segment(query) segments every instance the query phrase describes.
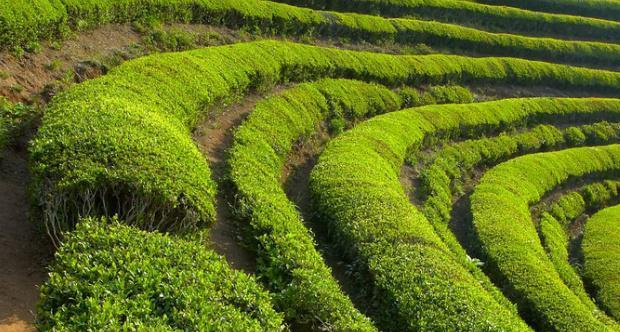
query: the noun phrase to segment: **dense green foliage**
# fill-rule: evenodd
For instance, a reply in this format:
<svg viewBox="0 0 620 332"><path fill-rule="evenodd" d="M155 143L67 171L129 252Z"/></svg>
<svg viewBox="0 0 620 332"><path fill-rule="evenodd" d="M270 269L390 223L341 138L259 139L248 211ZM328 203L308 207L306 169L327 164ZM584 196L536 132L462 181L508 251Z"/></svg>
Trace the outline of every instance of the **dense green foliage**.
<svg viewBox="0 0 620 332"><path fill-rule="evenodd" d="M7 124L5 119L1 116L0 117L0 153L2 152L7 144L8 140L8 124Z"/></svg>
<svg viewBox="0 0 620 332"><path fill-rule="evenodd" d="M542 150L554 150L573 146L602 144L620 141L620 124L603 122L594 124L560 129L547 125L540 125L529 131L522 131L512 134L503 134L496 137L468 140L443 147L438 152L422 158L422 168L417 189L423 202L422 210L437 232L457 254L462 249L448 228L448 223L451 219L452 207L454 196L463 191L464 183L471 182L472 170L488 168L512 157ZM569 287L592 311L598 311L587 294L579 277L569 263L568 256L568 240L565 230L549 215L544 212L539 225L539 230L543 244L561 278ZM583 189L583 194L590 205L600 204L614 194L612 182L606 183L605 187L600 188L604 184L590 185ZM566 196L567 202L563 199L551 206L551 210L558 215L563 214L560 207L570 208L574 214L582 214L576 211L581 205ZM573 116L566 115L552 121L558 123L567 119L582 121L587 119L577 119ZM608 318L601 315L596 316L612 325ZM613 119L607 116L595 116L590 119L602 118ZM414 158L418 154L413 152Z"/></svg>
<svg viewBox="0 0 620 332"><path fill-rule="evenodd" d="M613 16L618 0L558 0L522 1L514 6L573 11L577 8L607 20L488 5L481 2L514 3L510 0L85 0L0 0L0 50L11 49L20 66L31 61L41 39L58 40L77 32L113 23L134 23L145 52L196 48L199 38L167 23L194 23L242 30L216 29L219 42L276 36L385 52L416 53L435 51L472 55L395 55L343 50L269 40L148 56L122 64L98 78L65 88L47 107L30 146L32 220L42 220L58 251L47 281L42 285L36 323L41 330L270 331L294 330L333 331L597 331L620 330L620 227L617 207L600 211L587 223L582 256L578 231L586 215L619 201L620 151L620 137L620 98L517 98L478 103L474 101L521 95L619 95L620 73L512 58L473 57L483 55L510 56L595 67L620 68L620 19ZM10 142L16 152L37 124L43 109L0 98L0 152ZM221 110L227 126L240 126L233 132L220 130L214 143L228 158L217 162L219 179L213 178L204 154L194 140L197 124L209 117L217 126ZM232 215L248 225L218 224L212 239L232 263L246 254L257 278L232 270L225 260L204 244L212 222L232 222ZM343 261L323 260L321 250L339 249ZM257 256L221 241L244 241ZM596 182L562 192L583 179ZM9 83L22 78L0 72ZM319 245L324 231L333 242ZM216 179L226 192L216 196ZM336 281L348 277L352 284Z"/></svg>
<svg viewBox="0 0 620 332"><path fill-rule="evenodd" d="M271 308L269 295L250 277L230 269L222 258L206 250L202 243L178 239L157 233L147 233L114 221L88 219L79 223L76 230L70 233L56 254L56 258L50 269L49 279L41 288L41 298L37 313L37 325L40 330L69 331L282 331L282 317Z"/></svg>
<svg viewBox="0 0 620 332"><path fill-rule="evenodd" d="M119 214L122 219L145 229L188 230L211 223L214 215L213 199L215 188L206 162L190 137L190 128L213 107L228 103L251 90L264 89L282 82L307 80L322 77L343 77L360 78L389 85L471 81L491 83L509 81L513 84L535 84L606 91L620 91L620 74L611 72L506 58L472 58L439 55L417 56L399 56L328 49L283 42L263 41L178 53L149 56L119 66L103 77L78 85L56 98L46 112L31 151L34 203L53 236L61 229L70 229L78 216Z"/></svg>
<svg viewBox="0 0 620 332"><path fill-rule="evenodd" d="M41 39L60 38L64 34L67 29L67 13L62 0L2 0L0 3L0 49L3 49L14 46L23 46L31 42Z"/></svg>
<svg viewBox="0 0 620 332"><path fill-rule="evenodd" d="M265 278L273 291L278 292L277 298L278 307L290 316L300 320L308 319L317 320L326 328L337 330L374 330L368 319L359 314L348 299L341 292L336 282L314 246L313 238L304 225L295 207L287 198L280 181L283 166L289 153L296 142L315 133L320 124L348 119L358 119L379 113L397 110L400 105L399 97L386 88L356 81L340 80L324 80L314 83L302 84L259 102L250 116L239 128L235 134L233 147L230 152L231 179L237 189L240 209L243 219L249 219L259 250L259 271Z"/></svg>
<svg viewBox="0 0 620 332"><path fill-rule="evenodd" d="M540 200L544 194L571 178L578 178L588 176L618 174L620 163L620 145L612 145L603 147L574 148L557 152L533 154L510 160L492 169L484 175L471 197L471 207L476 233L483 247L488 268L495 277L503 283L506 294L520 306L522 315L537 323L533 327L543 329L585 331L606 330L601 322L595 319L592 310L583 304L579 299L563 282L540 243L536 229L531 219L529 206Z"/></svg>
<svg viewBox="0 0 620 332"><path fill-rule="evenodd" d="M582 302L590 307L594 311L598 313L598 309L586 291L583 281L571 263L575 263L569 253L569 241L575 240L569 231L569 226L586 212L595 211L617 198L620 188L620 182L609 180L590 184L565 194L545 207L539 219L538 229L541 241L552 263L565 284L578 296ZM600 316L600 318L609 321L608 317Z"/></svg>
<svg viewBox="0 0 620 332"><path fill-rule="evenodd" d="M474 96L471 91L466 88L459 86L440 86L429 86L425 91L420 91L417 89L409 87L404 87L399 89L398 93L402 99L403 106L404 108L436 104L459 103L470 103L474 101Z"/></svg>
<svg viewBox="0 0 620 332"><path fill-rule="evenodd" d="M620 21L620 3L616 0L590 0L586 1L576 0L474 0L478 2L496 5L502 5L528 9L532 10L575 15L595 17L617 21Z"/></svg>
<svg viewBox="0 0 620 332"><path fill-rule="evenodd" d="M561 129L548 125L540 125L530 130L513 133L503 133L496 137L467 140L442 147L439 151L428 156L421 158L421 169L416 194L422 202L421 210L432 224L437 232L455 253L464 255L460 245L448 227L451 217L454 198L463 192L465 183L470 183L473 171L493 166L503 161L517 156L542 150L555 150L563 148L588 144L596 144L616 142L620 141L620 125L604 122L596 124ZM617 115L594 115L587 119L588 115L582 116L563 114L564 116L548 120L559 124L567 119L589 121L604 118L618 120ZM602 111L601 107L593 103L585 106L589 111L582 107L583 115L593 111ZM409 159L417 159L418 151L412 151ZM605 137L601 137L600 132L608 133ZM580 135L578 140L574 139L574 135ZM471 239L462 239L471 243ZM467 243L468 247L475 244Z"/></svg>
<svg viewBox="0 0 620 332"><path fill-rule="evenodd" d="M534 98L530 99L517 99L475 104L430 106L382 115L365 122L328 144L312 174L311 181L312 192L318 205L317 209L328 221L333 238L348 256L362 260L373 278L373 283L385 307L379 318L388 329L396 330L404 324L410 329L459 329L478 328L500 316L504 319L508 317L491 295L493 291L482 287L465 269L461 258L454 255L435 232L428 220L411 206L398 180L401 166L408 151L433 142L432 136L451 137L478 135L528 123L553 122L559 119L618 119L620 108L619 100ZM474 319L480 315L490 315L485 319ZM594 326L599 323L592 317ZM451 284L458 279L458 285Z"/></svg>
<svg viewBox="0 0 620 332"><path fill-rule="evenodd" d="M414 16L424 19L455 23L461 25L477 27L493 31L534 35L551 35L573 39L585 38L608 42L620 42L620 23L616 22L577 16L560 15L530 11L516 8L492 6L473 2L454 0L352 0L345 1L337 0L274 0L298 6L304 6L322 10L354 12L392 17Z"/></svg>
<svg viewBox="0 0 620 332"><path fill-rule="evenodd" d="M330 79L300 85L258 103L251 115L238 129L230 155L231 180L237 187L240 210L243 218L249 219L259 246L260 264L259 269L275 291L281 292L280 307L292 316L303 319L305 311L313 314L325 325L339 330L349 328L362 329L348 319L354 316L351 304L343 297L318 253L314 249L313 242L294 206L287 198L281 186L280 179L283 165L294 144L304 138L312 136L321 125L336 134L341 132L348 123L381 113L397 110L401 103L400 97L385 88L356 81ZM467 102L473 99L471 92L465 88L454 86L432 86L422 93L410 88L399 89L399 94L410 103Z"/></svg>
<svg viewBox="0 0 620 332"><path fill-rule="evenodd" d="M312 35L362 40L370 42L385 43L390 41L414 45L422 43L432 46L452 50L504 56L514 56L534 59L607 66L620 65L620 45L591 42L569 41L504 34L496 34L450 24L409 19L388 19L375 16L318 11L265 1L255 0L181 0L164 3L155 0L143 1L134 0L128 1L113 0L103 1L92 1L64 0L70 21L76 21L78 25L95 26L110 22L125 22L146 17L155 17L167 22L190 22L223 25L233 28L242 28L266 34L305 36ZM1 37L8 40L7 47L28 36L19 38ZM11 30L9 36L20 32Z"/></svg>
<svg viewBox="0 0 620 332"><path fill-rule="evenodd" d="M594 287L597 301L606 311L616 319L620 321L620 204L612 207L604 209L593 215L587 222L584 233L582 245L584 260L584 276Z"/></svg>
<svg viewBox="0 0 620 332"><path fill-rule="evenodd" d="M556 149L570 146L603 144L620 140L620 125L604 122L592 125L576 126L561 129L548 125L541 125L527 131L505 134L495 137L468 140L444 147L430 157L426 157L421 161L424 165L420 175L420 183L417 189L428 208L436 207L440 211L451 206L453 194L463 192L463 184L470 178L472 170L483 167L489 167L516 156L543 150ZM563 117L552 122L560 123L567 120ZM598 134L604 130L608 135L602 137ZM595 107L591 110L600 110L594 105L589 105ZM411 159L415 159L415 153L412 153Z"/></svg>
<svg viewBox="0 0 620 332"><path fill-rule="evenodd" d="M0 96L0 149L10 143L30 129L38 117L40 110L36 107L22 103L13 103L4 97Z"/></svg>

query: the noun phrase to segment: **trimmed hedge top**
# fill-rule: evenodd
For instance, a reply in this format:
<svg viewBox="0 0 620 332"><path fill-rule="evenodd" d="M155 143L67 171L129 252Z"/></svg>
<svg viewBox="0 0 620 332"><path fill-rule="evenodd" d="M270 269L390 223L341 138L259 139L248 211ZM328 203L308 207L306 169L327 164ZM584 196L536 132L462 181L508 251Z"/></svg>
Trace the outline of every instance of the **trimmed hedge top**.
<svg viewBox="0 0 620 332"><path fill-rule="evenodd" d="M476 0L478 2L496 5L500 5L516 7L525 9L555 13L563 13L567 14L602 18L616 21L620 21L620 3L616 0L590 0L586 1L578 0Z"/></svg>
<svg viewBox="0 0 620 332"><path fill-rule="evenodd" d="M545 193L572 178L580 178L586 176L618 174L620 170L620 144L600 147L575 148L556 152L533 154L513 159L497 166L485 174L471 197L471 207L475 229L482 246L492 274L499 280L505 283L506 292L520 307L523 315L536 323L535 328L542 329L584 331L605 330L609 329L593 316L593 311L587 306L566 286L553 266L541 244L529 210L530 205L539 201Z"/></svg>
<svg viewBox="0 0 620 332"><path fill-rule="evenodd" d="M491 33L461 26L443 23L410 19L391 19L367 15L320 11L261 0L177 0L166 2L151 0L122 0L88 1L64 0L69 21L78 26L96 26L111 22L127 22L146 17L155 17L167 22L190 22L223 25L233 28L244 28L251 31L272 35L317 36L354 39L375 43L395 42L412 45L424 44L455 51L501 56L515 56L533 59L613 67L620 65L620 45L594 42L528 37L516 35ZM33 37L29 29L19 30L22 21L34 20L28 24L36 30L45 28L44 22L38 25L36 18L47 18L49 14L43 9L26 7L25 13L0 12L0 22L7 21L9 30L0 35L0 45L7 47L14 46ZM63 20L55 30L67 30ZM52 5L46 0L36 0L37 4ZM57 6L58 0L53 0Z"/></svg>
<svg viewBox="0 0 620 332"><path fill-rule="evenodd" d="M620 91L620 74L611 72L507 58L472 58L439 55L419 56L399 56L329 49L284 42L264 41L211 48L181 53L153 55L125 63L103 77L76 86L56 98L45 114L42 125L31 148L34 204L54 237L60 230L71 229L79 216L120 214L121 219L149 230L156 229L169 231L190 230L210 223L214 217L213 199L215 187L205 160L190 138L190 130L198 120L215 107L229 103L250 90L266 88L282 82L308 80L323 77L341 77L358 78L390 85L445 82L496 82L509 81L514 84L544 84L548 86L569 87L591 90Z"/></svg>
<svg viewBox="0 0 620 332"><path fill-rule="evenodd" d="M352 303L341 291L336 281L317 250L312 236L304 224L293 203L288 200L281 183L282 170L287 157L296 142L315 133L325 121L336 120L331 122L358 119L379 113L397 110L400 105L400 98L385 87L357 81L325 79L312 83L301 84L260 101L250 115L236 131L233 146L230 151L231 180L236 186L241 217L249 220L258 246L259 260L258 270L276 294L276 300L282 310L295 319L317 321L322 328L342 331L346 330L367 331L377 330L369 321L354 308Z"/></svg>
<svg viewBox="0 0 620 332"><path fill-rule="evenodd" d="M378 116L361 124L329 143L311 174L311 189L317 203L317 209L329 224L331 233L347 256L359 259L368 271L378 299L382 300L383 310L377 318L385 330L420 329L451 330L484 329L486 324L505 329L527 329L518 319L512 319L510 305L495 288L469 272L462 259L456 256L440 238L426 218L411 205L399 182L400 169L408 152L434 142L434 137L455 138L497 132L516 125L573 119L616 118L620 115L620 101L611 99L525 98L475 104L428 106ZM529 319L535 323L560 326L564 323L579 323L579 314L585 315L592 327L602 327L601 323L578 305L564 308L563 322Z"/></svg>
<svg viewBox="0 0 620 332"><path fill-rule="evenodd" d="M202 243L178 239L157 233L149 233L121 224L116 220L87 220L80 221L75 231L70 233L56 254L56 258L50 269L49 279L41 288L41 297L37 312L37 326L40 330L69 331L253 331L284 331L281 315L272 310L269 295L250 277L230 269L224 260L212 252L205 249Z"/></svg>
<svg viewBox="0 0 620 332"><path fill-rule="evenodd" d="M571 39L584 38L607 42L620 42L620 22L610 21L585 17L554 14L525 10L517 8L493 6L474 2L455 0L350 0L346 1L336 0L274 0L280 2L317 9L361 13L392 17L401 17L410 16L443 22L450 22L489 30L514 34L519 33L536 36L547 34Z"/></svg>
<svg viewBox="0 0 620 332"><path fill-rule="evenodd" d="M620 320L620 205L616 205L602 210L592 216L586 223L582 244L582 248L584 260L584 278L591 284L596 295L596 299L601 307L617 320Z"/></svg>

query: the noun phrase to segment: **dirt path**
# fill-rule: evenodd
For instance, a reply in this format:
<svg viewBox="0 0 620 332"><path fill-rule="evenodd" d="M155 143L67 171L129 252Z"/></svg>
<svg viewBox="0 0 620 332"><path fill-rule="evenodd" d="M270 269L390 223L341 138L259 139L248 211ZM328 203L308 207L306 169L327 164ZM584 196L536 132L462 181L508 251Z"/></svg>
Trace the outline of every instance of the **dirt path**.
<svg viewBox="0 0 620 332"><path fill-rule="evenodd" d="M210 245L215 251L224 256L233 268L240 269L248 273L256 273L256 258L254 253L244 246L244 237L247 232L243 225L234 217L233 210L234 194L232 184L228 181L226 155L233 142L233 136L235 128L240 125L254 108L256 104L263 96L256 94L247 97L240 102L208 118L198 129L195 139L207 158L212 174L213 179L217 182L218 186L216 197L216 222L210 229ZM279 90L274 89L272 93Z"/></svg>
<svg viewBox="0 0 620 332"><path fill-rule="evenodd" d="M311 191L309 186L311 173L319 157L325 146L331 138L326 132L322 131L296 147L289 155L282 173L283 186L289 200L294 203L301 215L305 225L312 233L318 249L325 263L331 270L334 277L343 291L354 303L357 308L363 312L370 307L359 291L359 284L352 275L353 269L350 262L345 261L342 255L329 237L327 224L318 222L316 215L316 210L312 203Z"/></svg>
<svg viewBox="0 0 620 332"><path fill-rule="evenodd" d="M18 151L7 150L3 154L3 158L0 164L0 264L2 271L0 275L0 331L6 332L21 331L33 331L34 308L38 299L38 286L42 284L47 276L45 268L51 258L52 249L51 245L43 233L38 231L34 225L28 220L28 208L26 192L28 177L25 148Z"/></svg>

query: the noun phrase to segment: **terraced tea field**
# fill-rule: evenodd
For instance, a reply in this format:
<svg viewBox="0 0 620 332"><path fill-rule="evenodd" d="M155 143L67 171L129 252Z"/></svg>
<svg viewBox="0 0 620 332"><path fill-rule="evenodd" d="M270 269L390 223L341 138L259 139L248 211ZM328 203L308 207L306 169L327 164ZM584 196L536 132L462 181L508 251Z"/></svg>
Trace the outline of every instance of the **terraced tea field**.
<svg viewBox="0 0 620 332"><path fill-rule="evenodd" d="M0 0L0 218L0 331L88 331L620 331L620 37L620 3L615 0L466 1L455 0Z"/></svg>

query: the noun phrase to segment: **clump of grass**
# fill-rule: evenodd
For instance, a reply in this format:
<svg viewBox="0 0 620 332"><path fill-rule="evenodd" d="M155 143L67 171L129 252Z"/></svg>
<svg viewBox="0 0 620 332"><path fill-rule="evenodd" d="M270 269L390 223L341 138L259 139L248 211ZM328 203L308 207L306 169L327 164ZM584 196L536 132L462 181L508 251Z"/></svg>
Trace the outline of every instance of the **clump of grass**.
<svg viewBox="0 0 620 332"><path fill-rule="evenodd" d="M62 61L59 59L55 59L44 65L44 68L49 71L56 71L60 69L62 65Z"/></svg>
<svg viewBox="0 0 620 332"><path fill-rule="evenodd" d="M10 87L10 90L14 93L20 94L21 93L24 91L24 87L20 84L16 83Z"/></svg>
<svg viewBox="0 0 620 332"><path fill-rule="evenodd" d="M25 50L30 53L35 54L36 54L41 52L42 48L41 44L37 41L31 41L26 45Z"/></svg>
<svg viewBox="0 0 620 332"><path fill-rule="evenodd" d="M181 51L191 49L196 47L198 38L196 34L178 29L165 30L163 29L157 29L150 32L144 39L144 43L146 48L161 51Z"/></svg>
<svg viewBox="0 0 620 332"><path fill-rule="evenodd" d="M10 52L15 58L22 59L25 54L25 49L20 46L14 46L10 51Z"/></svg>

